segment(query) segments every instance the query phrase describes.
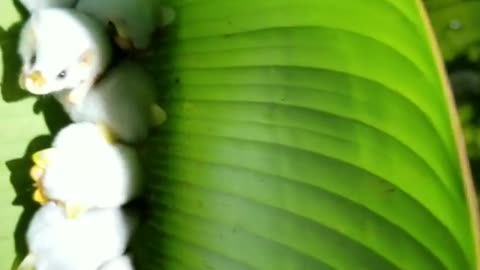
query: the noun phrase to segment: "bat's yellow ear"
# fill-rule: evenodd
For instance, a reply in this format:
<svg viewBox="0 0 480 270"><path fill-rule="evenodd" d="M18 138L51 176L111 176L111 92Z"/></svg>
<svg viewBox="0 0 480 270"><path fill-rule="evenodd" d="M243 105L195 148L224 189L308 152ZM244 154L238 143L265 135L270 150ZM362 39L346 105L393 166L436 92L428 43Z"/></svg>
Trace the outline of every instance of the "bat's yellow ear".
<svg viewBox="0 0 480 270"><path fill-rule="evenodd" d="M117 46L123 50L131 50L135 49L135 45L129 35L128 29L125 24L122 20L117 20L111 19L110 23L113 27L115 33L114 34L114 40Z"/></svg>
<svg viewBox="0 0 480 270"><path fill-rule="evenodd" d="M38 165L33 165L35 166L32 166L29 172L31 179L36 183L38 183L43 177L45 173L45 169Z"/></svg>
<svg viewBox="0 0 480 270"><path fill-rule="evenodd" d="M95 51L93 49L89 49L82 53L79 59L79 63L82 65L90 66L93 65L94 61L95 61L96 55Z"/></svg>
<svg viewBox="0 0 480 270"><path fill-rule="evenodd" d="M42 187L39 185L35 190L32 196L33 200L41 205L45 205L50 200L45 194Z"/></svg>
<svg viewBox="0 0 480 270"><path fill-rule="evenodd" d="M32 155L32 159L34 163L40 167L45 169L48 165L51 160L52 160L54 156L56 151L55 148L49 148L37 152Z"/></svg>

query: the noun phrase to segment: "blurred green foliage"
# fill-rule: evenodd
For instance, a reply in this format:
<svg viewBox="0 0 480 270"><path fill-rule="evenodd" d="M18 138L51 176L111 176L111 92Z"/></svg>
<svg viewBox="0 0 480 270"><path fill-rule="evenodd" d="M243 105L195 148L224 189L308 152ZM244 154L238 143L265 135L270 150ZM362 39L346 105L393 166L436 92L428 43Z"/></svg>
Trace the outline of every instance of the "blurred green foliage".
<svg viewBox="0 0 480 270"><path fill-rule="evenodd" d="M478 190L480 186L480 0L425 0L426 5L443 55L446 63L459 112L474 176Z"/></svg>

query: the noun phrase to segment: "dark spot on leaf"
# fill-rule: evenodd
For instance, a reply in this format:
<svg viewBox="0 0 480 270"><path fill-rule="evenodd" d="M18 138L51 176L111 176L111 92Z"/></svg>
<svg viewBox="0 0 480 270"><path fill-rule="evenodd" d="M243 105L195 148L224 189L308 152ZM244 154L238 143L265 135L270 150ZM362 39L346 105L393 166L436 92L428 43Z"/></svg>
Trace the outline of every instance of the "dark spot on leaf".
<svg viewBox="0 0 480 270"><path fill-rule="evenodd" d="M390 193L392 193L396 191L396 188L392 187L387 189L386 188L385 192Z"/></svg>

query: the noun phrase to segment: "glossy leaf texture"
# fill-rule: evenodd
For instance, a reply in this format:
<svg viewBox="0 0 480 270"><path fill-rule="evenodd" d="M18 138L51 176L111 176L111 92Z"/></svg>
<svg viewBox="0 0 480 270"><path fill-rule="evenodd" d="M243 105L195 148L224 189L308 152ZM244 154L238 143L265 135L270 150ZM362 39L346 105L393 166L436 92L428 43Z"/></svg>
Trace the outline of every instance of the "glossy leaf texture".
<svg viewBox="0 0 480 270"><path fill-rule="evenodd" d="M480 61L480 31L477 30L480 28L480 1L476 0L425 0L434 28L444 56L445 60L450 61L462 56L466 56L473 61Z"/></svg>
<svg viewBox="0 0 480 270"><path fill-rule="evenodd" d="M167 108L169 120L150 142L146 163L156 181L151 185L154 216L146 229L150 238L142 254L149 270L163 265L166 269L476 269L474 235L452 126L448 99L434 55L425 20L417 1L368 1L308 0L224 1L169 1L177 11L177 21L162 41L150 67L158 76L160 103Z"/></svg>
<svg viewBox="0 0 480 270"><path fill-rule="evenodd" d="M358 1L336 0L266 0L260 1L188 0L162 1L174 7L177 15L175 23L160 33L155 52L147 55L145 66L155 74L158 84L158 100L168 111L168 122L154 133L143 149L145 166L149 173L147 218L134 249L139 269L389 269L476 269L476 250L468 197L465 191L464 174L452 122L455 118L433 51L426 24L416 0L378 0ZM16 148L7 152L9 156L28 146L27 137L44 132L41 120L34 116L27 101L2 104L1 111L16 113L11 119L34 122L35 125L9 129L10 133L20 135L8 142ZM12 247L13 227L7 227L5 240L0 240L0 252ZM19 206L1 205L0 212L17 213ZM15 192L5 180L0 187L10 198ZM13 224L19 220L12 213L8 220Z"/></svg>

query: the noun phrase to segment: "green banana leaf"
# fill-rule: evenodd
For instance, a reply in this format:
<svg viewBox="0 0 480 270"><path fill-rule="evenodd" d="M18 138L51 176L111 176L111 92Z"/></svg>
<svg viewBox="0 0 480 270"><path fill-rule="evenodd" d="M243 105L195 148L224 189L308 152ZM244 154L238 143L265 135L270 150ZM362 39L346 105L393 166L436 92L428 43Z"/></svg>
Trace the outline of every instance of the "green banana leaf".
<svg viewBox="0 0 480 270"><path fill-rule="evenodd" d="M228 1L222 0L172 0L163 2L174 7L177 13L176 23L163 31L145 66L154 73L158 83L158 101L168 111L169 121L152 135L144 150L144 164L150 176L145 221L134 244L134 250L139 269L370 269L475 269L479 266L476 204L456 115L439 56L420 2L413 0L261 0ZM48 145L51 134L67 122L49 98L37 100L20 91L16 85L18 66L15 50L20 15L10 1L0 1L0 19L3 66L1 114L4 128L0 136L0 157L7 163L0 171L0 269L8 269L25 254L24 231L34 207L30 200L31 188L27 173L30 153Z"/></svg>
<svg viewBox="0 0 480 270"><path fill-rule="evenodd" d="M429 11L433 26L443 53L445 60L450 61L460 56L465 55L473 61L480 61L480 0L424 0Z"/></svg>

